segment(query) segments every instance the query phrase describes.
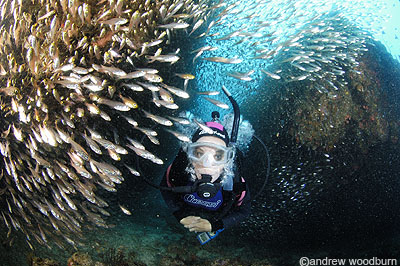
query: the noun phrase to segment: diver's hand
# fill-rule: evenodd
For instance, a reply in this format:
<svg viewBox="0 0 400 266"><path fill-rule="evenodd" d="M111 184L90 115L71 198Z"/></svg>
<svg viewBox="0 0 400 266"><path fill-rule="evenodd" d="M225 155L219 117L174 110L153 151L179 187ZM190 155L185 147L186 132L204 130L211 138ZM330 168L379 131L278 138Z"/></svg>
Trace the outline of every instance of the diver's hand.
<svg viewBox="0 0 400 266"><path fill-rule="evenodd" d="M211 232L212 227L210 222L207 220L200 217L194 216L189 216L182 219L181 219L180 223L182 224L192 232L192 231L199 232Z"/></svg>

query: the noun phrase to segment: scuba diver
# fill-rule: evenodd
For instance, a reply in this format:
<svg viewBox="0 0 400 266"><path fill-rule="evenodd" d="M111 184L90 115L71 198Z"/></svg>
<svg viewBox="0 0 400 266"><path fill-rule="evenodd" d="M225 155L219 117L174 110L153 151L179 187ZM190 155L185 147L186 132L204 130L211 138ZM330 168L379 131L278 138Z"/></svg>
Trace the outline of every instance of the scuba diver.
<svg viewBox="0 0 400 266"><path fill-rule="evenodd" d="M219 112L213 111L212 116L213 120L200 126L193 135L190 143L184 143L172 164L168 167L160 184L162 196L167 205L179 222L190 231L201 232L197 237L201 244L205 244L223 230L238 224L249 216L251 212L251 202L249 190L244 179L240 173L240 151L235 148L240 116L238 106L227 90L223 88L233 105L235 114L232 130L231 139L219 120Z"/></svg>
<svg viewBox="0 0 400 266"><path fill-rule="evenodd" d="M166 187L192 186L197 187L195 191L191 193L181 194L170 191L161 190L162 195L167 205L171 210L178 221L191 231L200 232L215 232L219 230L228 228L242 221L250 215L251 204L250 195L245 180L240 175L240 166L234 163L239 160L233 147L229 147L229 137L227 132L222 125L215 121L205 123L211 131L206 132L204 129L199 128L192 137L192 143L186 144L181 148L172 164L168 168L160 185Z"/></svg>
<svg viewBox="0 0 400 266"><path fill-rule="evenodd" d="M231 123L225 123L225 128L219 120L220 115L217 111L212 112L212 121L202 124L194 120L199 127L193 134L190 142L184 142L173 162L167 169L159 186L153 183L142 175L142 179L149 185L160 190L163 198L172 213L182 225L190 231L199 232L197 238L202 245L216 237L220 232L245 220L251 214L251 200L248 186L241 173L241 160L243 156L238 147L242 145L248 145L254 136L263 146L266 152L268 165L264 183L253 198L257 198L262 192L267 184L270 167L270 162L268 150L264 143L256 136L250 124L243 123L241 143L237 143L240 118L239 106L226 88L222 86L223 91L229 99L233 107L234 113L230 139L226 129ZM139 171L139 165L137 160L137 166Z"/></svg>

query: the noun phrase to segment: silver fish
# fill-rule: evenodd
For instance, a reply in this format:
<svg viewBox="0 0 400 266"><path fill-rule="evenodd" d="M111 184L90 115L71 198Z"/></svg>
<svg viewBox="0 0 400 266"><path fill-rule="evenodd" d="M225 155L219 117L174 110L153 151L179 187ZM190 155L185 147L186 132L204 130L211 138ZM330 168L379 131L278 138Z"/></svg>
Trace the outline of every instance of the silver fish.
<svg viewBox="0 0 400 266"><path fill-rule="evenodd" d="M134 91L140 92L144 90L143 87L142 87L139 85L132 83L130 84L124 83L121 85L125 86L130 89Z"/></svg>
<svg viewBox="0 0 400 266"><path fill-rule="evenodd" d="M186 99L190 97L190 95L186 92L178 88L161 83L160 85L162 86L169 91L179 97ZM165 100L164 98L163 100Z"/></svg>
<svg viewBox="0 0 400 266"><path fill-rule="evenodd" d="M127 143L127 147L131 149L139 156L145 159L150 159L148 160L155 158L155 155L150 152L146 150L137 148L128 144Z"/></svg>
<svg viewBox="0 0 400 266"><path fill-rule="evenodd" d="M190 138L183 134L179 133L179 132L168 129L163 129L165 130L173 135L181 141L186 142L190 142Z"/></svg>
<svg viewBox="0 0 400 266"><path fill-rule="evenodd" d="M127 140L135 147L140 149L145 150L145 147L139 142L128 137L127 136Z"/></svg>
<svg viewBox="0 0 400 266"><path fill-rule="evenodd" d="M150 59L149 63L151 63L155 61L165 62L170 63L172 64L177 62L180 58L180 57L174 54L170 54L172 55L165 55L151 56L147 56L148 59Z"/></svg>
<svg viewBox="0 0 400 266"><path fill-rule="evenodd" d="M125 166L132 174L136 176L140 176L140 173L133 168L125 164Z"/></svg>
<svg viewBox="0 0 400 266"><path fill-rule="evenodd" d="M107 20L99 23L104 24L106 24L112 26L123 25L127 23L128 21L128 19L122 18L115 18Z"/></svg>
<svg viewBox="0 0 400 266"><path fill-rule="evenodd" d="M229 72L228 75L229 76L233 77L240 80L246 81L250 81L253 79L249 76L255 72L256 71L252 70L250 71L249 71L245 73L233 71L234 72Z"/></svg>
<svg viewBox="0 0 400 266"><path fill-rule="evenodd" d="M178 117L166 116L170 119L180 124L185 125L189 125L190 123L190 121L188 119L180 117Z"/></svg>
<svg viewBox="0 0 400 266"><path fill-rule="evenodd" d="M226 104L217 100L207 97L204 96L203 98L210 102L218 107L222 108L223 109L229 109L229 106Z"/></svg>
<svg viewBox="0 0 400 266"><path fill-rule="evenodd" d="M203 130L207 133L209 134L213 134L213 130L209 127L201 123L195 119L192 120Z"/></svg>
<svg viewBox="0 0 400 266"><path fill-rule="evenodd" d="M121 205L119 205L120 209L127 215L132 215L132 213L125 207Z"/></svg>
<svg viewBox="0 0 400 266"><path fill-rule="evenodd" d="M274 79L281 79L281 77L279 75L269 72L265 70L261 69L262 72L266 74L270 77Z"/></svg>
<svg viewBox="0 0 400 266"><path fill-rule="evenodd" d="M182 23L176 22L178 23L173 23L162 25L157 26L157 27L167 29L184 29L190 26L190 24L186 23Z"/></svg>
<svg viewBox="0 0 400 266"><path fill-rule="evenodd" d="M151 119L157 123L158 123L165 126L171 126L174 124L171 121L167 119L160 116L155 115L150 113L143 110L142 110L144 113L146 117Z"/></svg>
<svg viewBox="0 0 400 266"><path fill-rule="evenodd" d="M201 59L206 60L208 60L207 61L223 63L228 64L238 64L242 62L244 60L237 58L233 58L215 57L206 57Z"/></svg>
<svg viewBox="0 0 400 266"><path fill-rule="evenodd" d="M206 95L213 96L218 95L221 93L218 91L200 91L198 92L197 93L197 94L202 95Z"/></svg>

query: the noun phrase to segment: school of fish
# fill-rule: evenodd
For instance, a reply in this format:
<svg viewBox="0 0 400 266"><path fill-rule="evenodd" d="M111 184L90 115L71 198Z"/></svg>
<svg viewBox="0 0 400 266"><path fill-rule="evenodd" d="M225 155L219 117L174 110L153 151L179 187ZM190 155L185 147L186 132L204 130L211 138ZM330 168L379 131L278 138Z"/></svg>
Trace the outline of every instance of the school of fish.
<svg viewBox="0 0 400 266"><path fill-rule="evenodd" d="M14 230L25 234L27 243L32 250L36 242L51 248L51 243L63 248L66 242L75 247L81 245L83 225L89 222L101 227L109 227L103 218L111 214L105 209L109 204L96 194L99 189L116 192L116 185L124 181L122 166L135 176L140 173L124 162L124 155L136 154L157 164L163 164L163 160L159 158L140 143L140 137L145 136L156 145L160 144L157 131L150 127L156 124L161 125L157 128L168 127L167 131L183 142L190 139L170 127L175 123L187 124L188 120L177 116L175 110L179 108L176 98L188 99L190 94L183 89L163 82L169 73L165 70L182 61L178 48L170 46L174 39L191 34L195 35L198 27L219 8L218 4L210 5L203 1L182 0L146 1L107 0L97 1L55 0L1 0L0 5L0 99L1 106L0 137L1 162L0 185L1 219L8 229L7 244L11 246L15 240ZM178 73L184 79L186 89L189 80L194 78L192 74ZM123 213L130 215L130 210L119 204ZM124 132L130 132L129 139Z"/></svg>

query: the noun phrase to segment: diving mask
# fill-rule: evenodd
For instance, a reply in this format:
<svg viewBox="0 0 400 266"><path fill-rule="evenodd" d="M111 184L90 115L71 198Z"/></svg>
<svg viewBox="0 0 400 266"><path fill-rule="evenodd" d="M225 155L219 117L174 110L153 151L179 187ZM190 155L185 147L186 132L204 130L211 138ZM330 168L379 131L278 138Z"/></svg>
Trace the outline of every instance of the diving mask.
<svg viewBox="0 0 400 266"><path fill-rule="evenodd" d="M217 166L225 164L232 160L234 156L234 149L231 147L226 147L212 143L208 142L196 142L188 144L185 148L186 154L187 152L188 157L192 162L199 163L206 167Z"/></svg>

